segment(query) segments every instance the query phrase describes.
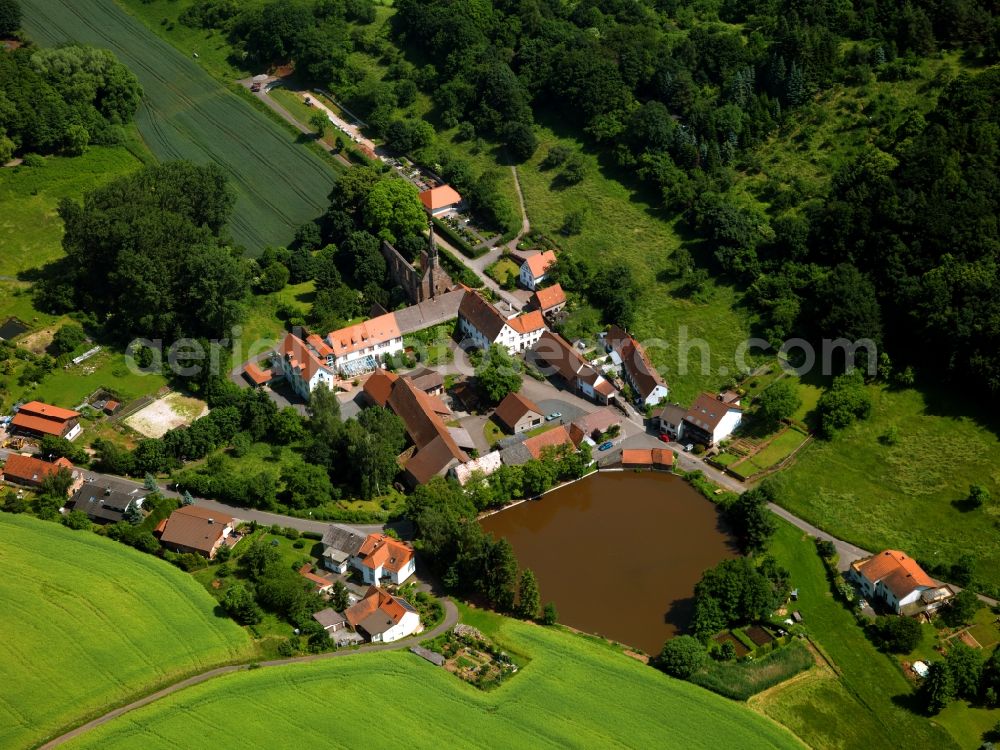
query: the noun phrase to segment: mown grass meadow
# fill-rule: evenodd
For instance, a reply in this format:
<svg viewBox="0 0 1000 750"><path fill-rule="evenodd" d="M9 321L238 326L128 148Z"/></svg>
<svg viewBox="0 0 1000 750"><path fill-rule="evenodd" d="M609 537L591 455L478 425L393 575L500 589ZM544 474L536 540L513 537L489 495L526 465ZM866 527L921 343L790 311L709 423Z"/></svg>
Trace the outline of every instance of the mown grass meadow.
<svg viewBox="0 0 1000 750"><path fill-rule="evenodd" d="M89 532L73 532L57 524L0 513L0 630L3 634L3 656L0 660L0 748L29 747L110 707L196 672L223 663L247 659L253 654L246 632L232 621L214 614L215 602L194 579L165 562Z"/></svg>
<svg viewBox="0 0 1000 750"><path fill-rule="evenodd" d="M800 744L782 728L740 706L687 683L672 680L599 641L564 632L486 616L471 619L505 648L530 656L527 666L498 689L484 693L405 651L350 656L332 661L243 672L213 680L131 713L85 735L68 747L145 748L222 745L236 735L251 737L257 747L294 748L318 744L346 747L365 747L402 742L414 747L589 747L616 746L678 748L797 748ZM373 715L373 701L396 695L395 709L382 722Z"/></svg>
<svg viewBox="0 0 1000 750"><path fill-rule="evenodd" d="M934 564L952 565L965 553L976 559L975 579L991 587L1000 587L1000 500L1000 443L995 426L966 415L975 414L975 407L940 388L923 393L914 389L894 390L873 386L870 390L873 401L873 415L829 441L815 440L801 451L792 465L775 476L780 504L824 530L871 550L893 548L905 550L916 559ZM971 511L952 504L965 498L972 483L984 485L993 494L993 502ZM885 437L894 426L899 434L894 444L887 444Z"/></svg>

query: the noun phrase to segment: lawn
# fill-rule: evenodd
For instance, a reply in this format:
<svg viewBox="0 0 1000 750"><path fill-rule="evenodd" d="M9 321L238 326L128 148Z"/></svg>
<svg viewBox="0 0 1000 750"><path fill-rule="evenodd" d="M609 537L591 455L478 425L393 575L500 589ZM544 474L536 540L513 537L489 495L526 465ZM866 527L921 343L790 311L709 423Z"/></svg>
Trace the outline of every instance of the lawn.
<svg viewBox="0 0 1000 750"><path fill-rule="evenodd" d="M519 267L509 258L503 258L485 269L485 272L498 283L502 285L506 283L510 279L516 282L519 276Z"/></svg>
<svg viewBox="0 0 1000 750"><path fill-rule="evenodd" d="M531 656L529 664L500 688L484 693L405 651L359 655L328 661L231 674L180 692L94 730L69 746L142 749L222 745L234 736L253 737L254 744L263 747L301 747L332 742L341 747L373 746L371 697L395 694L402 688L405 696L390 718L392 739L375 740L375 746L403 739L415 747L591 747L614 746L677 748L797 748L798 743L780 727L737 705L690 684L670 679L596 640L515 621L476 616L471 620L506 649Z"/></svg>
<svg viewBox="0 0 1000 750"><path fill-rule="evenodd" d="M769 716L787 723L809 746L867 750L878 748L897 748L901 737L906 737L907 746L917 748L951 748L957 745L945 731L926 718L907 709L913 689L892 658L877 651L867 639L851 613L832 597L825 570L812 541L801 532L780 519L770 551L780 565L791 572L791 585L800 589L796 604L810 635L836 665L841 677L807 682L808 689L788 688L776 695L766 694L762 708Z"/></svg>
<svg viewBox="0 0 1000 750"><path fill-rule="evenodd" d="M736 700L745 700L758 693L791 678L798 673L808 669L814 664L813 656L802 643L794 642L751 662L711 662L703 671L692 676L691 681L708 689Z"/></svg>
<svg viewBox="0 0 1000 750"><path fill-rule="evenodd" d="M771 468L785 459L805 442L807 435L794 428L787 428L775 437L762 449L750 458L735 464L732 468L743 476L749 476L761 471Z"/></svg>
<svg viewBox="0 0 1000 750"><path fill-rule="evenodd" d="M61 256L62 224L56 212L59 200L66 197L79 199L84 192L140 167L142 162L129 148L141 152L142 145L131 127L132 143L127 146L107 147L95 146L79 157L54 156L45 158L42 166L0 169L0 244L3 248L0 258L0 276L16 276L23 271L41 266Z"/></svg>
<svg viewBox="0 0 1000 750"><path fill-rule="evenodd" d="M736 307L740 293L731 286L710 281L701 303L678 295L679 283L669 274L670 256L682 243L676 217L659 208L659 197L629 188L629 176L599 163L595 156L587 155L589 170L582 183L564 188L552 186L556 170L543 170L540 166L550 148L559 143L581 152L582 143L569 137L560 137L550 128L543 125L538 127L539 147L535 155L518 170L531 226L554 238L566 251L597 262L618 262L628 265L643 290L636 304L637 316L633 331L646 344L650 355L670 385L672 402L689 403L702 389L714 390L737 373L735 355L738 344L748 336L748 319ZM568 212L586 211L582 234L566 237L558 233ZM698 262L701 249L692 245L691 250ZM701 359L706 356L709 364L703 369Z"/></svg>
<svg viewBox="0 0 1000 750"><path fill-rule="evenodd" d="M831 441L816 440L799 454L794 463L775 477L779 504L828 532L870 550L900 548L925 563L950 565L966 553L976 558L975 579L990 587L1000 587L1000 539L995 532L1000 516L1000 443L995 426L963 415L979 413L970 404L939 390L890 390L872 386L873 412L870 419L856 424ZM994 501L980 509L964 512L951 504L966 497L972 483L981 484L991 491ZM895 424L900 438L895 445L884 445L879 439Z"/></svg>
<svg viewBox="0 0 1000 750"><path fill-rule="evenodd" d="M227 175L238 199L228 227L235 241L256 256L265 246L289 244L296 228L322 214L336 173L294 136L210 76L191 55L180 52L113 3L99 0L27 0L24 5L24 25L30 36L47 45L71 40L109 48L138 76L146 94L136 119L139 131L155 156L161 160L185 159L200 163L217 163Z"/></svg>
<svg viewBox="0 0 1000 750"><path fill-rule="evenodd" d="M28 747L113 706L196 671L251 657L250 639L234 622L213 613L215 601L189 576L160 560L88 532L72 532L57 524L0 513L0 602L0 632L4 633L4 658L0 660L0 747Z"/></svg>

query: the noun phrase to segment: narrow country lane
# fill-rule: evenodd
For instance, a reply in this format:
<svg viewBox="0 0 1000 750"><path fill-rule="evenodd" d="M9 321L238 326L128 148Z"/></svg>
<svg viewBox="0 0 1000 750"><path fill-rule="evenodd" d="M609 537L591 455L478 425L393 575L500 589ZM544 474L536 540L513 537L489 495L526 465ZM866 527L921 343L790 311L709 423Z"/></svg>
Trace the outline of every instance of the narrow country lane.
<svg viewBox="0 0 1000 750"><path fill-rule="evenodd" d="M400 650L415 645L421 641L436 638L458 623L459 614L454 602L449 599L442 599L445 615L444 620L436 627L415 637L405 638L399 641L385 644L371 644L357 648L260 662L253 664L236 664L214 668L180 681L144 697L110 711L41 745L40 750L57 747L133 710L146 706L179 691L223 675L255 668L265 668L321 661L375 652Z"/></svg>

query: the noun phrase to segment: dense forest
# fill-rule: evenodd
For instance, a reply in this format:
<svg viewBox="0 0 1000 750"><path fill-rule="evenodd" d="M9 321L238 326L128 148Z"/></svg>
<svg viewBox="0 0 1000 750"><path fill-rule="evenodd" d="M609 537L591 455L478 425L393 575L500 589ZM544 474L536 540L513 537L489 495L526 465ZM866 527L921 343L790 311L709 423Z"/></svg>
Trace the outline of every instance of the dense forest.
<svg viewBox="0 0 1000 750"><path fill-rule="evenodd" d="M124 136L121 126L131 121L142 95L142 89L134 75L107 50L77 45L70 45L57 48L39 49L28 46L0 56L0 164L16 154L80 154L91 144L111 144L120 142Z"/></svg>
<svg viewBox="0 0 1000 750"><path fill-rule="evenodd" d="M299 76L333 89L363 112L372 135L418 155L433 136L424 122L397 116L421 90L433 99L435 121L465 138L490 138L517 162L537 150L533 126L537 117L579 134L611 162L660 194L665 208L679 213L707 244L679 251L673 262L688 291L695 294L709 273L738 281L765 337L776 343L790 336L869 338L891 354L897 373L910 365L996 392L1000 387L1000 324L993 292L997 287L997 102L1000 85L996 71L974 72L1000 60L1000 19L996 5L985 0L895 3L880 0L804 3L790 1L649 4L638 0L588 0L572 6L536 0L517 2L398 1L388 37L367 32L375 14L367 0L278 0L244 11L233 0L200 0L186 14L186 24L224 29L241 54L261 65L294 59ZM783 135L800 110L831 87L916 79L925 58L957 51L973 72L923 88L928 98L945 91L928 117L917 108L868 115L882 126L869 149L819 188L796 185L751 199L732 189L739 175L755 170L756 148ZM610 322L631 323L636 288L626 272L591 267L568 255L558 274L565 287L585 294ZM506 207L487 174L478 180L463 160L434 153L443 175L503 224ZM388 68L385 80L373 83L349 56L366 52ZM573 155L552 152L543 162L573 175ZM615 272L615 283L593 283Z"/></svg>

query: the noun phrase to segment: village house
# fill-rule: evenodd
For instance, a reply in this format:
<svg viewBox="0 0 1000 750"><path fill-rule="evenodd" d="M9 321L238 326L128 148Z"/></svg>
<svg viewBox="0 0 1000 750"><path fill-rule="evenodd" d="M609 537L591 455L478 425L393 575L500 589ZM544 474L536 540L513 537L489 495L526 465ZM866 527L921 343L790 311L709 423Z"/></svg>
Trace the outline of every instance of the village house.
<svg viewBox="0 0 1000 750"><path fill-rule="evenodd" d="M521 465L533 460L540 460L548 449L554 449L566 446L575 451L577 447L573 441L566 426L560 425L502 449L501 454L503 463L509 465Z"/></svg>
<svg viewBox="0 0 1000 750"><path fill-rule="evenodd" d="M301 566L298 571L299 575L311 583L313 587L313 593L324 595L329 594L333 588L333 581L317 574L313 572L313 568L311 564L306 563Z"/></svg>
<svg viewBox="0 0 1000 750"><path fill-rule="evenodd" d="M422 191L419 195L420 200L428 214L435 217L441 216L451 211L461 209L463 198L454 188L446 184Z"/></svg>
<svg viewBox="0 0 1000 750"><path fill-rule="evenodd" d="M350 377L375 369L379 361L386 357L404 351L403 340L394 312L385 314L329 333L326 338L327 348L322 350L327 367Z"/></svg>
<svg viewBox="0 0 1000 750"><path fill-rule="evenodd" d="M662 433L674 438L678 437L682 428L682 422L687 413L687 409L677 404L667 404L655 414L653 418L654 426Z"/></svg>
<svg viewBox="0 0 1000 750"><path fill-rule="evenodd" d="M364 582L378 587L384 579L395 585L403 584L415 571L415 562L413 549L407 544L382 534L368 534L351 560L351 566L360 571Z"/></svg>
<svg viewBox="0 0 1000 750"><path fill-rule="evenodd" d="M79 423L80 414L75 411L54 406L37 401L32 401L19 406L10 423L10 430L12 434L19 434L34 438L41 438L49 435L73 440L79 435L82 429Z"/></svg>
<svg viewBox="0 0 1000 750"><path fill-rule="evenodd" d="M373 643L389 643L406 637L418 631L421 627L418 613L409 603L398 597L393 596L382 589L372 585L364 597L345 611L345 617L352 628Z"/></svg>
<svg viewBox="0 0 1000 750"><path fill-rule="evenodd" d="M134 507L140 509L148 492L135 487L130 487L124 482L108 477L85 483L77 490L71 499L73 509L84 513L93 521L100 524L116 523L125 519L127 513Z"/></svg>
<svg viewBox="0 0 1000 750"><path fill-rule="evenodd" d="M560 284L557 283L553 285L542 289L535 290L532 299L532 306L539 311L546 317L554 315L562 310L566 305L566 299L565 294Z"/></svg>
<svg viewBox="0 0 1000 750"><path fill-rule="evenodd" d="M741 423L743 413L738 400L724 394L716 395L703 392L695 400L685 414L677 439L686 441L693 444L701 444L707 447L715 445L729 437Z"/></svg>
<svg viewBox="0 0 1000 750"><path fill-rule="evenodd" d="M584 440L589 440L596 445L603 436L621 429L622 420L622 414L612 407L604 407L573 421L569 427L569 434L575 445L579 446Z"/></svg>
<svg viewBox="0 0 1000 750"><path fill-rule="evenodd" d="M519 271L519 280L522 286L528 290L535 291L542 282L546 279L548 270L556 261L555 253L549 249L528 257L522 264Z"/></svg>
<svg viewBox="0 0 1000 750"><path fill-rule="evenodd" d="M453 467L449 470L449 474L463 487L477 471L487 478L502 466L501 451L494 450L467 462Z"/></svg>
<svg viewBox="0 0 1000 750"><path fill-rule="evenodd" d="M559 335L550 331L545 331L532 349L529 359L540 368L543 373L548 376L555 374L561 377L568 388L600 404L608 404L615 394L614 386L578 353L573 346Z"/></svg>
<svg viewBox="0 0 1000 750"><path fill-rule="evenodd" d="M955 594L950 587L937 584L914 560L899 550L886 550L872 556L852 562L847 576L859 585L863 596L872 601L881 602L896 614L913 615L923 612L933 612L947 602Z"/></svg>
<svg viewBox="0 0 1000 750"><path fill-rule="evenodd" d="M176 510L158 526L161 544L169 550L179 553L195 553L214 560L220 545L236 542L233 535L235 519L227 514L188 504Z"/></svg>
<svg viewBox="0 0 1000 750"><path fill-rule="evenodd" d="M321 557L323 566L336 573L345 574L352 560L358 553L366 537L362 534L352 529L335 525L329 525L322 538L323 550Z"/></svg>
<svg viewBox="0 0 1000 750"><path fill-rule="evenodd" d="M371 403L386 407L402 419L413 448L405 452L400 458L406 481L412 486L423 484L435 476L444 476L452 466L468 461L469 457L456 440L456 436L464 442L469 440L467 434L463 437L459 431L454 431L445 424L445 419L451 419L451 411L438 396L429 395L418 388L405 376L399 376L383 371L377 371L367 379L363 390L365 398Z"/></svg>
<svg viewBox="0 0 1000 750"><path fill-rule="evenodd" d="M53 462L47 462L29 455L15 454L11 453L8 457L0 475L2 481L12 484L33 488L40 488L48 478L58 473L62 468L70 472L71 482L67 490L67 495L71 495L83 484L84 478L82 472L76 470L72 463L65 458L60 457Z"/></svg>
<svg viewBox="0 0 1000 750"><path fill-rule="evenodd" d="M622 374L635 393L637 403L642 407L653 406L667 398L669 391L667 384L651 363L642 345L618 326L612 325L605 336L605 347L612 355L612 360L621 366Z"/></svg>
<svg viewBox="0 0 1000 750"><path fill-rule="evenodd" d="M291 332L287 333L274 357L274 363L281 372L285 380L300 397L307 400L315 389L322 386L332 391L336 380L335 373L321 360L316 349Z"/></svg>
<svg viewBox="0 0 1000 750"><path fill-rule="evenodd" d="M544 415L539 407L530 400L512 391L502 400L495 410L493 416L506 431L512 434L517 434L530 430L544 423Z"/></svg>
<svg viewBox="0 0 1000 750"><path fill-rule="evenodd" d="M458 313L459 330L473 346L485 350L493 344L500 345L512 355L531 349L547 329L541 313L536 310L508 319L474 291L468 291L463 298Z"/></svg>

